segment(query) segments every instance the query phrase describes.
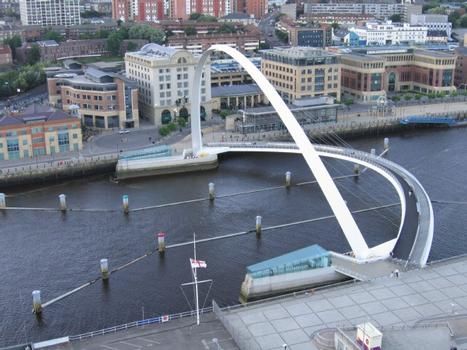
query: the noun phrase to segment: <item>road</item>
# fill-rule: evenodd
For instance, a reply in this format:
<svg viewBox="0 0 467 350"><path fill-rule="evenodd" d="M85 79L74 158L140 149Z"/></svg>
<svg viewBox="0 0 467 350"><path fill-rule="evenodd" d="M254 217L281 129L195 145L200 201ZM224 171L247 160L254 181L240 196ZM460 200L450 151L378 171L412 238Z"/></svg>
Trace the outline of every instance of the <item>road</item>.
<svg viewBox="0 0 467 350"><path fill-rule="evenodd" d="M258 27L263 34L266 42L271 48L278 46L284 46L284 43L277 38L275 34L275 17L279 12L276 10L264 16L259 22Z"/></svg>

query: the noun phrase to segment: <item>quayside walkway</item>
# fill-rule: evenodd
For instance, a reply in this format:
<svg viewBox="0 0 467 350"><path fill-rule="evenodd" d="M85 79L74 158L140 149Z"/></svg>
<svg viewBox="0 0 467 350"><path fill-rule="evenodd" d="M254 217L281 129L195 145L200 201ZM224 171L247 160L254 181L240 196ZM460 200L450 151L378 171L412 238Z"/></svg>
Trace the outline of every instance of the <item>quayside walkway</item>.
<svg viewBox="0 0 467 350"><path fill-rule="evenodd" d="M371 322L383 332L383 349L448 349L452 346L466 345L467 336L467 255L430 264L425 268L401 272L397 278L392 274L364 282L347 283L339 286L304 292L234 307L220 308L215 304L213 313L202 315L200 326L195 326L195 318L184 318L160 324L154 324L81 340L65 341L58 345L40 348L49 349L135 350L140 349L216 349L283 350L283 344L287 344L289 350L312 349L326 349L317 342L338 329L347 330L361 322ZM407 343L401 343L401 339L407 339Z"/></svg>

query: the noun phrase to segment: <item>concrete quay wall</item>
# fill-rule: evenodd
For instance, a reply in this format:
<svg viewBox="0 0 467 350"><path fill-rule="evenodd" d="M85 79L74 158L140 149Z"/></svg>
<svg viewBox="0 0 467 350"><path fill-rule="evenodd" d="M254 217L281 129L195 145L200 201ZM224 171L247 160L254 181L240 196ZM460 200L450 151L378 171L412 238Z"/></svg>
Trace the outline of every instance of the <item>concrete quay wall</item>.
<svg viewBox="0 0 467 350"><path fill-rule="evenodd" d="M45 183L54 181L81 177L98 174L114 173L117 162L117 155L106 155L54 161L49 162L17 166L0 169L0 188L10 187L28 184L32 184Z"/></svg>

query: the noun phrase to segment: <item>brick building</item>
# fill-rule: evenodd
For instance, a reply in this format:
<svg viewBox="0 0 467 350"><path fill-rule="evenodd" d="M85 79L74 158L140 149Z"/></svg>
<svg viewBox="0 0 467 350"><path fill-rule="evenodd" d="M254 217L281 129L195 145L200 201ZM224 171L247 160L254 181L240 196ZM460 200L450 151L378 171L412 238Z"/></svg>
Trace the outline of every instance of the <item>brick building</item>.
<svg viewBox="0 0 467 350"><path fill-rule="evenodd" d="M355 50L350 54L341 55L342 70L341 83L343 93L363 102L370 102L375 101L381 96L398 92L409 91L416 91L422 93L437 93L441 92L448 93L455 90L454 83L454 75L456 58L453 54L409 48L372 48Z"/></svg>
<svg viewBox="0 0 467 350"><path fill-rule="evenodd" d="M191 14L195 13L199 13L212 16L219 18L227 15L232 12L231 1L233 0L171 0L169 8L169 17L173 19L181 19L185 20L189 18Z"/></svg>
<svg viewBox="0 0 467 350"><path fill-rule="evenodd" d="M8 46L10 45L3 44L1 45L0 46L0 65L7 65L12 64L13 60L12 59L12 52L10 47Z"/></svg>
<svg viewBox="0 0 467 350"><path fill-rule="evenodd" d="M464 47L462 47L456 48L455 52L457 57L456 63L455 78L455 84L458 88L467 89L467 43L464 42Z"/></svg>
<svg viewBox="0 0 467 350"><path fill-rule="evenodd" d="M139 128L138 89L135 83L118 74L105 72L92 67L88 67L81 72L79 71L50 73L47 82L49 97L49 103L66 111L70 111L77 110L84 125L89 127L106 129L111 128Z"/></svg>
<svg viewBox="0 0 467 350"><path fill-rule="evenodd" d="M234 12L243 12L257 19L261 19L268 11L268 0L231 0L235 2L234 4Z"/></svg>
<svg viewBox="0 0 467 350"><path fill-rule="evenodd" d="M167 38L167 46L173 47L179 49L185 49L193 53L202 53L214 44L225 44L235 48L247 55L252 55L259 48L261 41L261 33L255 25L249 25L245 26L237 26L237 31L233 33L221 33L216 31L216 29L203 31L197 29L197 35L186 35L184 32L180 33L180 30L172 30L175 34ZM213 28L219 28L220 24L217 23Z"/></svg>
<svg viewBox="0 0 467 350"><path fill-rule="evenodd" d="M14 160L43 155L52 155L58 153L73 151L78 151L82 149L82 138L80 121L77 117L73 117L62 111L54 111L34 112L18 115L7 115L0 118L0 160Z"/></svg>

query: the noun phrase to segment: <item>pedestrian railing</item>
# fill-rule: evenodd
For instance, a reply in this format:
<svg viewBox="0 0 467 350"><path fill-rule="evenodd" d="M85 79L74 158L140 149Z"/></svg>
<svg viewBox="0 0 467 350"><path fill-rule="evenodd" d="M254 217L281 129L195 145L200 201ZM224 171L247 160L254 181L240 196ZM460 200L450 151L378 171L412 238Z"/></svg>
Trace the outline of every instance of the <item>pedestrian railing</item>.
<svg viewBox="0 0 467 350"><path fill-rule="evenodd" d="M196 310L179 313L159 316L147 319L132 322L103 329L89 332L77 335L69 336L69 340L72 341L82 340L98 336L125 330L132 328L139 327L147 325L164 323L169 321L188 317L192 317L196 315ZM213 307L207 307L199 310L200 314L204 314L209 313L213 311Z"/></svg>

